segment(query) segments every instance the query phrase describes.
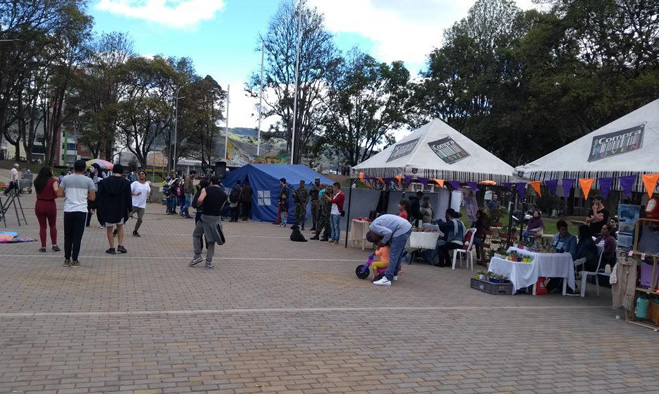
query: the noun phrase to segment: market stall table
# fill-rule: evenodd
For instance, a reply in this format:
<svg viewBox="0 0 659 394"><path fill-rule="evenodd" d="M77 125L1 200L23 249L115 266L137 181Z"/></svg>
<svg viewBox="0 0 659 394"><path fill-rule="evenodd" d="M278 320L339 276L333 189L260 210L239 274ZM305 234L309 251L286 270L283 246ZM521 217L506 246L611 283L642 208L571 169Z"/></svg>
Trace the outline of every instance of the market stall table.
<svg viewBox="0 0 659 394"><path fill-rule="evenodd" d="M416 258L420 252L427 250L433 250L436 248L439 238L443 236L443 233L439 231L413 231L407 241L405 249L410 253L410 258L409 263L411 264Z"/></svg>
<svg viewBox="0 0 659 394"><path fill-rule="evenodd" d="M370 221L363 220L357 219L353 219L350 230L349 240L351 243L352 247L356 247L358 241L361 245L361 249L365 251L365 246L368 241L366 239L366 235L369 231Z"/></svg>
<svg viewBox="0 0 659 394"><path fill-rule="evenodd" d="M535 286L539 277L560 278L564 278L563 285L562 294L566 296L566 288L568 284L573 290L575 287L575 281L573 260L569 253L544 253L532 252L528 250L512 247L508 249L507 253L515 252L519 255L533 258L531 262L515 262L499 257L493 257L490 262L488 271L507 277L513 285L515 291L526 287L533 286L533 295L537 294Z"/></svg>

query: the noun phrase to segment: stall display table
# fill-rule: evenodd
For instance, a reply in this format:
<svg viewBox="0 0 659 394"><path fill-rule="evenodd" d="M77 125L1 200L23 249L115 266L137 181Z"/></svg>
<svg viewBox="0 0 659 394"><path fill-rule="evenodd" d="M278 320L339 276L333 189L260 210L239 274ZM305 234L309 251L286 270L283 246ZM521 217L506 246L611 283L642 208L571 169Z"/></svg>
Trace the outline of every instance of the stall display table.
<svg viewBox="0 0 659 394"><path fill-rule="evenodd" d="M533 286L533 294L536 294L535 286L539 277L545 277L564 278L563 285L562 294L566 296L566 289L568 284L572 289L575 289L575 283L574 266L572 258L569 253L539 253L512 247L508 249L508 253L515 252L520 255L533 258L530 263L518 262L511 261L498 257L493 257L490 262L489 271L497 274L506 276L512 283L515 291L526 287Z"/></svg>
<svg viewBox="0 0 659 394"><path fill-rule="evenodd" d="M440 237L443 237L443 233L439 231L428 232L418 231L413 231L407 241L405 249L410 255L409 264L416 260L417 257L427 250L432 250L436 249L437 243ZM426 262L431 263L431 260Z"/></svg>
<svg viewBox="0 0 659 394"><path fill-rule="evenodd" d="M370 224L371 222L364 220L353 219L351 225L349 237L352 247L357 247L358 243L360 245L362 250L365 250L365 247L368 242L366 239L366 234L368 233Z"/></svg>

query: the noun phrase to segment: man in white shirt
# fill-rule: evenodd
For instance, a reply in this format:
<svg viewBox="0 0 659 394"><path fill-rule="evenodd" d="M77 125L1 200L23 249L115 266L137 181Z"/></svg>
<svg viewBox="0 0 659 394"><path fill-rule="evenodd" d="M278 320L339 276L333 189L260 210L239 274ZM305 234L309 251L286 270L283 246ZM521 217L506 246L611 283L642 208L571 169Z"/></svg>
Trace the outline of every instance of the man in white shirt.
<svg viewBox="0 0 659 394"><path fill-rule="evenodd" d="M143 221L147 200L151 193L150 185L146 181L146 172L142 170L138 172L138 180L131 183L132 209L131 218L134 213L137 213L138 218L133 232L133 236L140 237L138 231Z"/></svg>
<svg viewBox="0 0 659 394"><path fill-rule="evenodd" d="M91 178L83 175L86 165L86 160L77 160L74 164L74 173L63 177L62 181L59 186L57 194L60 197L65 197L64 206L65 261L64 266L78 268L80 264L78 257L86 223L86 217L88 213L88 200L94 201L96 199L95 186Z"/></svg>
<svg viewBox="0 0 659 394"><path fill-rule="evenodd" d="M4 193L5 197L11 191L18 188L18 179L19 181L18 172L19 164L15 163L10 171L10 178L9 187Z"/></svg>

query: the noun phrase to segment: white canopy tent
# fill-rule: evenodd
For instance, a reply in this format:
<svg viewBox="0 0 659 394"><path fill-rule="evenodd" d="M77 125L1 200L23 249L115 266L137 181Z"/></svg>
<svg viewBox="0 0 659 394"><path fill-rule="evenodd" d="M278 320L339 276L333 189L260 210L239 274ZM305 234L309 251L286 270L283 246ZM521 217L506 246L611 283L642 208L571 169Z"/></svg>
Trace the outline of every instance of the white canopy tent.
<svg viewBox="0 0 659 394"><path fill-rule="evenodd" d="M450 181L470 182L493 181L499 183L512 181L513 168L459 132L440 120L433 120L415 131L390 147L352 168L352 177L356 178L360 173L370 177L392 178L399 175L409 175L431 179L435 178Z"/></svg>
<svg viewBox="0 0 659 394"><path fill-rule="evenodd" d="M659 99L658 99L628 114L533 162L516 168L517 175L527 179L544 181L548 180L590 178L614 177L613 190L620 190L619 176L638 175L634 187L634 191L643 191L642 174L659 173Z"/></svg>

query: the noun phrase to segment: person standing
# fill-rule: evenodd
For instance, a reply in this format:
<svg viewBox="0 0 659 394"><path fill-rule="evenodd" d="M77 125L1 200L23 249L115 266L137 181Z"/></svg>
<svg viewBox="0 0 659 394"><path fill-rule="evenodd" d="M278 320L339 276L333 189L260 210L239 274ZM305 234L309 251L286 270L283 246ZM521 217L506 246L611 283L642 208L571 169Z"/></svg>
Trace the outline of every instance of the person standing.
<svg viewBox="0 0 659 394"><path fill-rule="evenodd" d="M131 186L129 181L123 177L124 171L122 164L116 164L113 169L113 175L105 179L99 183L98 194L98 210L99 220L105 224L107 237L110 248L105 252L109 254L114 254L118 251L121 253L128 253L123 244L124 234L123 226L128 219L132 207ZM118 240L118 245L115 251L114 242L113 227L115 227Z"/></svg>
<svg viewBox="0 0 659 394"><path fill-rule="evenodd" d="M602 197L596 194L593 199L591 210L587 218L586 219L586 223L590 224L592 236L598 236L601 232L602 227L608 223L609 217L609 212L604 206Z"/></svg>
<svg viewBox="0 0 659 394"><path fill-rule="evenodd" d="M150 186L146 181L146 175L145 171L141 170L138 173L138 180L131 183L132 209L132 214L137 213L137 219L132 236L141 237L138 231L143 221L147 200L151 192Z"/></svg>
<svg viewBox="0 0 659 394"><path fill-rule="evenodd" d="M279 207L281 220L280 227L286 227L288 217L289 203L289 190L285 178L280 178L280 188L278 205Z"/></svg>
<svg viewBox="0 0 659 394"><path fill-rule="evenodd" d="M249 184L247 179L244 179L242 187L242 191L240 204L242 220L247 221L251 216L251 209L253 194L253 190Z"/></svg>
<svg viewBox="0 0 659 394"><path fill-rule="evenodd" d="M201 254L202 250L202 237L206 237L207 251L205 269L214 269L212 262L214 254L215 244L221 245L225 242L221 234L221 223L220 218L221 212L227 200L227 195L219 186L220 182L217 176L210 177L210 183L206 188L202 189L197 200L197 206L202 206L203 212L199 220L196 224L192 235L193 241L194 256L188 266L193 267L203 261Z"/></svg>
<svg viewBox="0 0 659 394"><path fill-rule="evenodd" d="M311 187L309 191L309 196L311 203L312 229L311 227L312 232L316 231L320 213L320 199L319 199L321 187L320 180L319 178L315 178L314 182Z"/></svg>
<svg viewBox="0 0 659 394"><path fill-rule="evenodd" d="M331 234L331 225L330 220L331 206L332 186L326 186L319 191L320 207L319 218L317 223L316 234L311 240L319 240L323 242L327 242Z"/></svg>
<svg viewBox="0 0 659 394"><path fill-rule="evenodd" d="M345 199L345 195L341 190L341 186L339 182L335 182L333 186L334 194L331 200L330 199L331 205L330 219L331 223L331 239L329 240L329 244L338 244L340 237L340 220L344 213L343 208Z"/></svg>
<svg viewBox="0 0 659 394"><path fill-rule="evenodd" d="M295 224L301 227L301 231L304 231L305 227L306 215L306 208L308 201L308 191L305 186L305 181L301 180L299 184L299 188L294 191L295 211Z"/></svg>
<svg viewBox="0 0 659 394"><path fill-rule="evenodd" d="M189 208L192 202L192 199L195 193L194 184L193 185L194 178L197 172L193 170L184 178L183 186L184 192L184 198L185 198L183 207L181 209L182 214L186 218L193 218L189 214Z"/></svg>
<svg viewBox="0 0 659 394"><path fill-rule="evenodd" d="M203 178L205 179L201 179L197 187L197 191L193 199L191 206L196 209L195 216L195 224L199 221L203 212L203 206L199 205L198 203L198 199L200 195L202 190L206 188L209 184L209 183L208 179Z"/></svg>
<svg viewBox="0 0 659 394"><path fill-rule="evenodd" d="M46 252L46 246L47 236L46 231L49 226L50 229L50 235L53 251L59 252L60 250L57 244L57 231L56 227L57 209L55 201L57 197L57 192L59 185L57 181L53 176L51 168L47 166L42 167L34 181L34 185L37 195L37 200L35 206L35 213L39 222L41 247L39 252Z"/></svg>
<svg viewBox="0 0 659 394"><path fill-rule="evenodd" d="M86 165L85 160L77 160L74 164L74 173L63 177L58 189L57 196L65 198L64 207L64 237L65 267L80 267L80 263L78 259L83 235L85 230L87 210L87 200L96 200L96 194L94 184L90 178L83 175Z"/></svg>
<svg viewBox="0 0 659 394"><path fill-rule="evenodd" d="M239 214L239 206L242 194L242 189L240 183L240 181L236 181L236 182L231 189L229 195L229 200L231 213L231 217L230 222L238 222Z"/></svg>
<svg viewBox="0 0 659 394"><path fill-rule="evenodd" d="M19 164L15 163L11 169L10 172L10 179L9 186L7 190L5 190L4 195L6 196L14 189L18 189L18 182L19 176L18 172Z"/></svg>
<svg viewBox="0 0 659 394"><path fill-rule="evenodd" d="M89 170L88 176L93 182L95 186L95 191L99 190L98 189L98 184L101 179L100 175L100 167L98 163L93 163ZM96 211L96 201L88 201L88 213L86 221L86 227L90 227L91 220L94 215ZM102 223L100 223L102 228L104 227Z"/></svg>
<svg viewBox="0 0 659 394"><path fill-rule="evenodd" d="M390 249L389 264L384 276L380 279L372 283L377 286L391 286L392 282L397 279L397 275L400 270L401 263L407 241L411 234L412 230L412 225L406 220L398 216L389 214L378 216L369 226L369 231L366 236L367 240L379 246L389 245Z"/></svg>

